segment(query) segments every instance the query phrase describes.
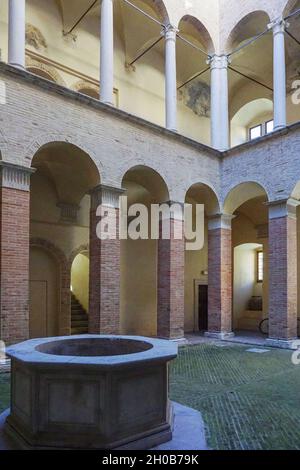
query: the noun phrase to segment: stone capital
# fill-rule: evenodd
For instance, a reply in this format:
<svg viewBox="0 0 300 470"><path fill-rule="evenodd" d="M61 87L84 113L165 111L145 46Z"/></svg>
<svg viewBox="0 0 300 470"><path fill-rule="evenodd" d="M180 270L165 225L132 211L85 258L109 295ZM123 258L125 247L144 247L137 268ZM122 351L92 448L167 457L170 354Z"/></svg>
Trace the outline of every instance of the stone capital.
<svg viewBox="0 0 300 470"><path fill-rule="evenodd" d="M268 29L273 30L273 34L275 35L280 33L284 33L285 31L285 27L286 29L289 25L281 16L270 23L268 25Z"/></svg>
<svg viewBox="0 0 300 470"><path fill-rule="evenodd" d="M30 177L36 170L33 168L25 167L6 162L0 161L0 187L4 188L15 189L23 191L30 191Z"/></svg>
<svg viewBox="0 0 300 470"><path fill-rule="evenodd" d="M168 218L174 220L183 221L184 219L184 203L179 202L175 201L165 201L165 202L160 205L164 205L167 206L172 210L166 214L165 215L162 211L162 215L161 220L166 220L166 218Z"/></svg>
<svg viewBox="0 0 300 470"><path fill-rule="evenodd" d="M125 190L121 188L118 188L106 185L102 185L100 184L89 192L91 199L91 209L96 209L100 205L111 208L118 209L120 205L119 202L120 198L125 192Z"/></svg>
<svg viewBox="0 0 300 470"><path fill-rule="evenodd" d="M58 209L59 207L61 211L61 221L66 222L72 223L76 223L77 222L77 218L78 212L80 208L78 205L70 203L60 202L57 205Z"/></svg>
<svg viewBox="0 0 300 470"><path fill-rule="evenodd" d="M207 61L207 64L210 65L211 69L211 70L216 69L220 70L223 69L227 69L230 63L230 60L228 56L226 55L214 55L210 57L209 57Z"/></svg>
<svg viewBox="0 0 300 470"><path fill-rule="evenodd" d="M176 35L179 31L177 28L170 24L169 24L165 26L161 32L161 35L165 37L166 40L172 40L176 41Z"/></svg>
<svg viewBox="0 0 300 470"><path fill-rule="evenodd" d="M231 230L232 226L232 221L235 217L234 215L226 214L215 214L217 215L210 216L208 219L208 229L209 231L221 229L227 230Z"/></svg>
<svg viewBox="0 0 300 470"><path fill-rule="evenodd" d="M271 220L279 218L288 217L294 219L296 219L297 215L297 208L300 204L300 200L299 202L298 200L291 198L287 199L274 201L272 201L266 204L269 208L269 219Z"/></svg>

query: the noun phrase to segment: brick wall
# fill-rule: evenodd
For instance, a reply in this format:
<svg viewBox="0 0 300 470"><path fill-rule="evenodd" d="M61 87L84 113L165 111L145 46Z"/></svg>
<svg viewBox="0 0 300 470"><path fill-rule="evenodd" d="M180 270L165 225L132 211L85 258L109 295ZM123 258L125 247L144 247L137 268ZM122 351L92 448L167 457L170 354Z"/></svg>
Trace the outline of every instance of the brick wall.
<svg viewBox="0 0 300 470"><path fill-rule="evenodd" d="M185 242L183 237L181 240L174 239L174 233L182 233L184 223L180 220L171 220L170 223L171 240L166 240L160 239L158 242L158 284L157 335L161 338L168 338L172 339L179 338L183 338L184 334L184 271L185 249Z"/></svg>
<svg viewBox="0 0 300 470"><path fill-rule="evenodd" d="M220 333L224 334L232 332L232 257L231 240L232 234L231 230L222 228L219 229L209 230L208 237L208 326L209 333Z"/></svg>
<svg viewBox="0 0 300 470"><path fill-rule="evenodd" d="M92 208L90 215L90 270L89 313L89 332L95 334L119 334L120 326L120 241L118 236L116 240L100 240L97 235L96 230L97 225L100 219L96 215L96 210ZM117 235L119 231L119 222L117 216ZM116 212L118 215L118 208Z"/></svg>
<svg viewBox="0 0 300 470"><path fill-rule="evenodd" d="M216 151L116 109L104 105L83 95L63 89L54 83L49 83L18 70L12 70L0 63L0 78L5 84L7 104L1 107L2 118L0 137L0 150L3 160L30 167L31 160L40 147L50 142L68 142L84 150L95 163L101 176L101 183L120 187L124 176L129 169L137 165L145 165L160 173L168 188L170 200L184 201L187 188L200 181L204 181L218 190L220 160ZM174 171L179 165L181 171Z"/></svg>
<svg viewBox="0 0 300 470"><path fill-rule="evenodd" d="M288 217L282 217L269 220L269 316L270 320L269 329L269 338L287 340L294 339L297 335L297 224L296 219Z"/></svg>
<svg viewBox="0 0 300 470"><path fill-rule="evenodd" d="M19 342L29 338L29 192L14 189L4 188L0 188L0 287L0 307L1 316L0 320L1 332L0 338L9 344Z"/></svg>

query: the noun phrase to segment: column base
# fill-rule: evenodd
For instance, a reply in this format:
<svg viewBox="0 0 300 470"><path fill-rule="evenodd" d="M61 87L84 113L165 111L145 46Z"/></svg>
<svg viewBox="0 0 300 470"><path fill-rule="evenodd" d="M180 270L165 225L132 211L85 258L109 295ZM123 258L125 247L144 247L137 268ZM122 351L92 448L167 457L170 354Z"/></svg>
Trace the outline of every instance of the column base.
<svg viewBox="0 0 300 470"><path fill-rule="evenodd" d="M182 344L187 343L187 342L186 338L182 337L184 338L176 338L168 339L172 342L176 342L174 343Z"/></svg>
<svg viewBox="0 0 300 470"><path fill-rule="evenodd" d="M175 338L164 336L157 336L157 340L158 339L164 340L172 342L181 343L187 342L186 338L184 337Z"/></svg>
<svg viewBox="0 0 300 470"><path fill-rule="evenodd" d="M204 333L204 336L208 338L216 339L221 340L227 340L236 336L235 335L233 332L209 332L209 331Z"/></svg>
<svg viewBox="0 0 300 470"><path fill-rule="evenodd" d="M297 340L298 341L300 340L297 338L286 340L280 339L268 338L266 341L267 344L271 347L283 349L293 350L297 350L299 346L294 344Z"/></svg>
<svg viewBox="0 0 300 470"><path fill-rule="evenodd" d="M285 129L287 126L288 125L279 125L275 127L274 128L274 132L277 131Z"/></svg>
<svg viewBox="0 0 300 470"><path fill-rule="evenodd" d="M113 102L102 99L101 100L101 96L99 100L102 104L112 107L114 107L114 103Z"/></svg>
<svg viewBox="0 0 300 470"><path fill-rule="evenodd" d="M16 63L10 62L9 61L8 65L25 71L26 69L26 67L24 65Z"/></svg>

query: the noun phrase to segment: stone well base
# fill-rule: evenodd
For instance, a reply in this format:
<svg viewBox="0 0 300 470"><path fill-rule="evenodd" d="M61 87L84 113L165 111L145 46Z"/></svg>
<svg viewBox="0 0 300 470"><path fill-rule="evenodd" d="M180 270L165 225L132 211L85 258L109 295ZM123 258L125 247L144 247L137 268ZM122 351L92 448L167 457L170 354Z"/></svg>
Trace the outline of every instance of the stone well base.
<svg viewBox="0 0 300 470"><path fill-rule="evenodd" d="M207 450L207 446L205 436L204 426L201 414L197 411L173 402L174 413L173 430L173 436L172 440L156 447L154 442L149 441L148 449L158 450ZM4 430L6 418L9 416L10 410L7 410L0 415L0 450L14 450L25 449L32 450L32 448L8 435ZM131 447L128 445L126 450L135 450L135 446Z"/></svg>

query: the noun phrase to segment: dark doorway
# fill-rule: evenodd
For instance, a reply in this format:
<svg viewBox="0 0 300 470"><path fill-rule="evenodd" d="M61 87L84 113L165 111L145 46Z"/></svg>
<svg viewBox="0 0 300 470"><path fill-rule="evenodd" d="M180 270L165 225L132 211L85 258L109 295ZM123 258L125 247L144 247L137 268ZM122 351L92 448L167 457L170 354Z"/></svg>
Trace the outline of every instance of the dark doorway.
<svg viewBox="0 0 300 470"><path fill-rule="evenodd" d="M199 309L199 331L207 331L208 327L208 286L206 285L199 285L199 297L198 295L199 301L198 305Z"/></svg>

